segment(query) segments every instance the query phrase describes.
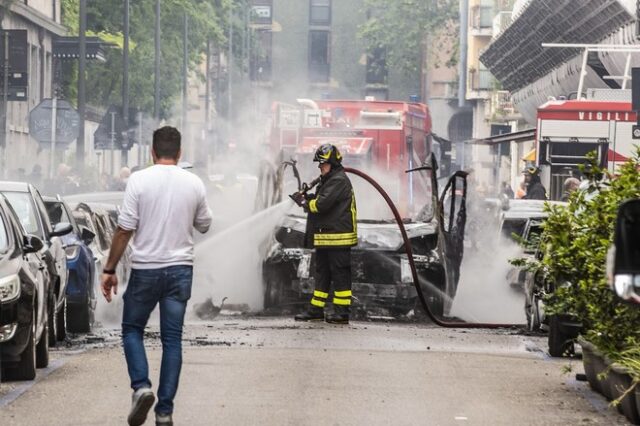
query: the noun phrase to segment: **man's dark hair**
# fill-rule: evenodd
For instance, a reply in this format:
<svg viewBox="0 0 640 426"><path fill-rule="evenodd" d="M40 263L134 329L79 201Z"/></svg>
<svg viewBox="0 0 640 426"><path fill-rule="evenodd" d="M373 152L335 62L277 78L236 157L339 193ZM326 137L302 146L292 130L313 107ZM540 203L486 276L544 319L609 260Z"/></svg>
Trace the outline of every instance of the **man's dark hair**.
<svg viewBox="0 0 640 426"><path fill-rule="evenodd" d="M154 131L153 136L153 150L158 158L165 158L178 159L178 154L181 147L181 134L176 128L169 126L165 126Z"/></svg>

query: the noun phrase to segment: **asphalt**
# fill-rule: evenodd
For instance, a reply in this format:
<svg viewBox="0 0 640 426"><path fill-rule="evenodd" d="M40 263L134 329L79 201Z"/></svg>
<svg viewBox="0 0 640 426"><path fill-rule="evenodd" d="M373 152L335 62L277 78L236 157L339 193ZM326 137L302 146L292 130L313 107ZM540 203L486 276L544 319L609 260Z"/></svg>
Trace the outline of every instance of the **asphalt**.
<svg viewBox="0 0 640 426"><path fill-rule="evenodd" d="M582 371L581 360L552 359L544 353L544 337L522 335L510 330L450 330L409 323L360 322L347 326L298 324L287 318L250 318L239 316L222 316L211 322L189 322L185 333L184 362L174 417L176 425L507 425L626 424L624 419L584 383L575 381L575 374ZM103 329L88 338L77 336L52 353L52 367L40 372L35 382L0 384L0 425L125 425L131 397L118 330ZM153 382L157 382L161 352L156 326L151 326L146 336Z"/></svg>

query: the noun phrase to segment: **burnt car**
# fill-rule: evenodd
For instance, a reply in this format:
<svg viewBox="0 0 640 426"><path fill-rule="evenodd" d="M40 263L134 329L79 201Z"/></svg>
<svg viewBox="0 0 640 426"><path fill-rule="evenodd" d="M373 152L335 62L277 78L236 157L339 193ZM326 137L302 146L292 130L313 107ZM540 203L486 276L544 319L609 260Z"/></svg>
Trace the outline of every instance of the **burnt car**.
<svg viewBox="0 0 640 426"><path fill-rule="evenodd" d="M67 305L67 330L74 332L89 332L93 321L94 312L96 305L96 285L98 281L98 271L94 262L94 255L90 246L95 237L94 233L85 226L78 225L68 205L59 197L43 197L52 225L64 222L69 222L74 231L62 237L67 260L68 278L68 284L66 289Z"/></svg>
<svg viewBox="0 0 640 426"><path fill-rule="evenodd" d="M2 370L2 379L7 380L31 380L35 378L37 368L47 367L49 362L48 315L48 297L49 277L46 271L44 260L39 252L43 249L44 243L38 236L26 234L18 218L5 197L0 194L0 351Z"/></svg>
<svg viewBox="0 0 640 426"><path fill-rule="evenodd" d="M465 218L466 174L461 173L451 177L443 191L439 193L437 180L431 173L432 167L426 167L422 172L429 187L424 192L423 205L417 204L416 214L403 219L411 247L422 291L425 295L431 312L438 317L447 314L456 292L463 247ZM416 308L418 297L406 252L405 243L395 220L381 219L363 219L358 216L358 245L352 249L352 269L353 307L355 315L385 314L396 316L405 315ZM266 309L289 305L303 305L309 302L314 288L314 250L304 246L304 235L307 217L297 214L289 214L277 228L268 246L267 255L263 264L264 304Z"/></svg>
<svg viewBox="0 0 640 426"><path fill-rule="evenodd" d="M66 289L68 278L66 255L61 237L73 231L72 226L67 222L62 222L53 226L49 217L41 195L33 185L22 182L0 182L0 191L7 199L16 213L23 228L26 233L35 235L43 241L44 246L41 250L50 279L51 284L48 289L49 322L49 345L54 346L66 337Z"/></svg>

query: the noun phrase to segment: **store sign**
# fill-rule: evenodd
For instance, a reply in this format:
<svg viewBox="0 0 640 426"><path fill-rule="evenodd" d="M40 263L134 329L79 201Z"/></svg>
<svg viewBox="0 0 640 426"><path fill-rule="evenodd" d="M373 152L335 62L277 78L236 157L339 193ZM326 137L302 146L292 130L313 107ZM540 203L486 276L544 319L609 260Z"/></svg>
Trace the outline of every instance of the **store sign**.
<svg viewBox="0 0 640 426"><path fill-rule="evenodd" d="M253 16L254 16L261 19L267 19L271 18L271 8L272 7L264 5L266 6L253 6L252 9Z"/></svg>

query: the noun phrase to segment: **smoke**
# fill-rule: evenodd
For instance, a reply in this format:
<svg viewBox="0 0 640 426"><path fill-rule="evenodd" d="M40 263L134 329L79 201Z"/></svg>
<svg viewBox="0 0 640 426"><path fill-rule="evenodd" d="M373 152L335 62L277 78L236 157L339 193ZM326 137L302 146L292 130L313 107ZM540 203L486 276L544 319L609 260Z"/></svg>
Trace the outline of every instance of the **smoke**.
<svg viewBox="0 0 640 426"><path fill-rule="evenodd" d="M461 318L469 322L517 324L524 324L526 320L524 312L524 298L522 290L517 288L512 288L507 277L509 270L513 268L509 263L510 259L520 257L523 253L522 248L513 241L502 236L499 227L498 217L486 217L491 214L484 210L477 209L472 198L470 205L467 232L465 236L465 250L457 292L452 304L450 315Z"/></svg>

